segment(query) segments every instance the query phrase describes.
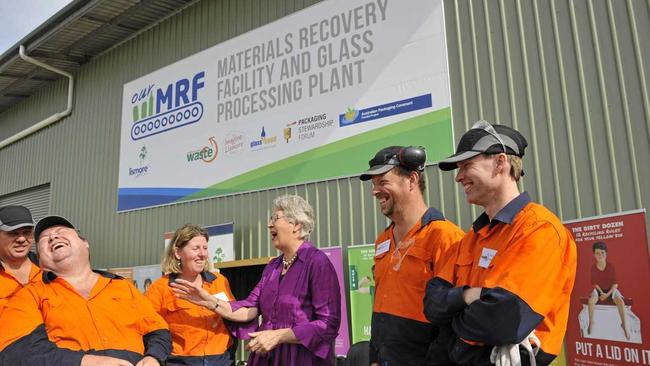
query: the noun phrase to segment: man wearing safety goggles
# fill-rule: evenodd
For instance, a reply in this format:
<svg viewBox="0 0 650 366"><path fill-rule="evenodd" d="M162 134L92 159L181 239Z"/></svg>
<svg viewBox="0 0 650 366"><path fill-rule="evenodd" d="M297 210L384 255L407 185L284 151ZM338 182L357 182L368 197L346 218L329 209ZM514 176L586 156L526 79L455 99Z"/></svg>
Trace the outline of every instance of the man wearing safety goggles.
<svg viewBox="0 0 650 366"><path fill-rule="evenodd" d="M567 325L570 294L573 287L576 268L576 246L569 232L555 215L543 206L533 202L526 192L520 193L517 184L523 174L522 159L527 142L519 132L507 126L491 125L485 121L479 121L461 137L456 153L438 164L441 170L457 170L456 181L461 184L469 203L483 207L485 212L479 216L463 239L450 250L427 287L425 301L425 314L430 321L440 327L440 334L433 348L437 348L439 364L506 365L547 365L559 354Z"/></svg>
<svg viewBox="0 0 650 366"><path fill-rule="evenodd" d="M376 286L371 327L370 358L372 365L390 366L395 365L405 366L426 364L428 349L437 333L437 328L432 326L424 316L422 302L427 281L433 277L433 273L445 251L463 236L463 231L446 219L440 211L425 204L423 194L425 190L424 169L427 155L422 147L391 146L380 150L369 163L370 168L359 177L362 181L372 180L372 194L377 200L383 214L391 220L391 224L377 237L375 244L374 271Z"/></svg>

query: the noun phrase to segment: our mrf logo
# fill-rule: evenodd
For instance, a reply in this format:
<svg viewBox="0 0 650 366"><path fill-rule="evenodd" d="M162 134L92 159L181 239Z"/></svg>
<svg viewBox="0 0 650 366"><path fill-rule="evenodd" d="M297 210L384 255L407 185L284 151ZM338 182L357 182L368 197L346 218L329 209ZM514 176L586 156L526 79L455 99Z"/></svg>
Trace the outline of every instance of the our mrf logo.
<svg viewBox="0 0 650 366"><path fill-rule="evenodd" d="M155 88L155 84L150 84L132 95L131 100L134 124L131 129L131 139L138 140L197 122L202 118L204 107L198 99L200 89L204 88L205 71L201 71L194 75L191 79L183 78L162 88Z"/></svg>

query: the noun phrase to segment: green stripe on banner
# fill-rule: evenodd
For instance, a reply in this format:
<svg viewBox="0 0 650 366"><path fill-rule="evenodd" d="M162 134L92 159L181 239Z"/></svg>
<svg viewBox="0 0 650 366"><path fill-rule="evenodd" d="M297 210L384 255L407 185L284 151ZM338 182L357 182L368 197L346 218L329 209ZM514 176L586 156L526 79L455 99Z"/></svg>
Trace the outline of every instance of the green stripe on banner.
<svg viewBox="0 0 650 366"><path fill-rule="evenodd" d="M450 108L445 108L383 127L363 133L301 153L232 178L180 199L176 202L207 197L322 180L359 174L368 168L368 162L380 148L393 145L410 145L425 146L429 162L437 161L451 154L453 149Z"/></svg>

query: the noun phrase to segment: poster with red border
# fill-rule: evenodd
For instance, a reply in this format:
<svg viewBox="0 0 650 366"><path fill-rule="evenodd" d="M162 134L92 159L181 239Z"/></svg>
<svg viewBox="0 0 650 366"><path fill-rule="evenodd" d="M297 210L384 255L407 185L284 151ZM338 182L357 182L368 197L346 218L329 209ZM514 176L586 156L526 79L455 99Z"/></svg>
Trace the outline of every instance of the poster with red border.
<svg viewBox="0 0 650 366"><path fill-rule="evenodd" d="M650 281L650 262L648 248L645 209L564 222L565 226L572 232L577 246L578 262L575 285L572 294L567 333L565 338L567 361L567 365L578 366L643 365L650 365Z"/></svg>

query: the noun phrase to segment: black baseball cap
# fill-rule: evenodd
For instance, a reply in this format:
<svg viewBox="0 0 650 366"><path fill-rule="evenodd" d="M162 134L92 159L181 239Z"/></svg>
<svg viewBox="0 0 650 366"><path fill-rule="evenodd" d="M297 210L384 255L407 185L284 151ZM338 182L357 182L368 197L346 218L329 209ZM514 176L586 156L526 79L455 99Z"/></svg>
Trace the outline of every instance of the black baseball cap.
<svg viewBox="0 0 650 366"><path fill-rule="evenodd" d="M76 230L73 224L68 220L63 217L59 216L48 216L38 221L36 225L34 231L34 241L38 242L41 233L48 228L55 226L62 226L74 229Z"/></svg>
<svg viewBox="0 0 650 366"><path fill-rule="evenodd" d="M463 134L458 144L456 153L443 160L438 163L439 168L444 171L453 170L457 168L457 163L474 157L480 154L491 154L504 153L520 157L524 157L524 151L527 146L527 142L522 134L510 127L502 125L493 125L483 120L475 123L470 130Z"/></svg>
<svg viewBox="0 0 650 366"><path fill-rule="evenodd" d="M400 165L400 161L398 155L404 146L390 146L379 150L369 162L369 169L359 176L362 181L366 181L372 178L372 176L384 174L392 169L396 166Z"/></svg>
<svg viewBox="0 0 650 366"><path fill-rule="evenodd" d="M24 227L34 227L34 223L33 218L29 209L23 206L17 205L7 205L9 206L0 207L0 230L7 232L15 230Z"/></svg>

